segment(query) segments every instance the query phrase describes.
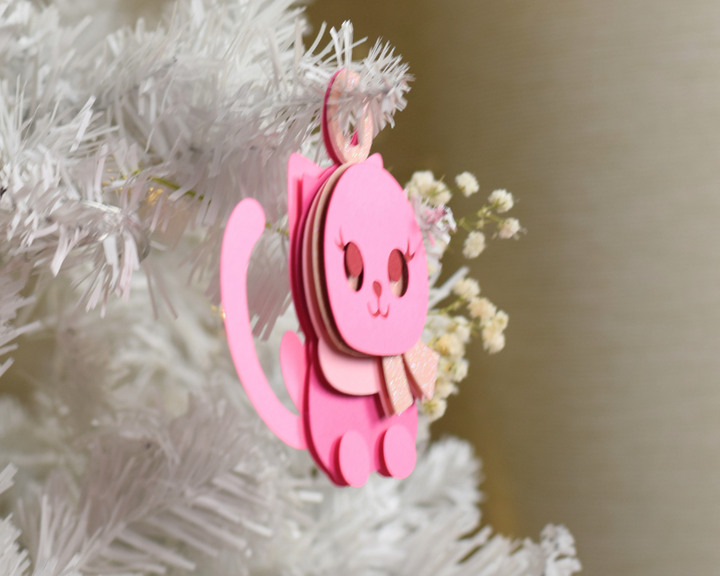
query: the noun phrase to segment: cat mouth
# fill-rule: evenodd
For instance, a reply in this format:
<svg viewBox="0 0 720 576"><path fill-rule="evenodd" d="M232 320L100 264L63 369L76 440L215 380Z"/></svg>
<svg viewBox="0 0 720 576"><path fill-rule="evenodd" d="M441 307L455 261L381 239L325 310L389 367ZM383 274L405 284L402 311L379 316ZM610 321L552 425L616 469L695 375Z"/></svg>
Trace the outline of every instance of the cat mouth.
<svg viewBox="0 0 720 576"><path fill-rule="evenodd" d="M371 315L374 317L382 316L383 318L387 318L389 314L389 303L386 310L384 313L381 310L379 299L378 298L378 303L377 310L373 311L369 302L368 305L368 309Z"/></svg>

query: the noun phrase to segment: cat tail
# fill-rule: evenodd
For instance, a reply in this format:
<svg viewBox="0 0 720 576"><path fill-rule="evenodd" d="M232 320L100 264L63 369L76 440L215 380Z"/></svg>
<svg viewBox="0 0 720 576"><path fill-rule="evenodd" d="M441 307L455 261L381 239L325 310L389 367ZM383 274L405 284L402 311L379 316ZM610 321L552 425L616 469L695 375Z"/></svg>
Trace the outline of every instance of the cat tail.
<svg viewBox="0 0 720 576"><path fill-rule="evenodd" d="M221 299L225 318L225 325L231 356L242 384L253 406L274 434L291 447L302 449L308 448L302 418L293 413L280 402L271 387L262 369L254 344L247 303L247 273L252 250L265 228L265 215L261 206L255 199L244 199L233 210L225 230L221 251L220 272Z"/></svg>

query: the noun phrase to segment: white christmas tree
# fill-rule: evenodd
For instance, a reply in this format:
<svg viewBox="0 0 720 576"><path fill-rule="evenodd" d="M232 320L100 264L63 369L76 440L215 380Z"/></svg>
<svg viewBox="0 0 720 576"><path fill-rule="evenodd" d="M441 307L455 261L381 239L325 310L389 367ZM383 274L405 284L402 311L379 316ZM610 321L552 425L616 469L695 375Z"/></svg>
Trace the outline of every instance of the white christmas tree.
<svg viewBox="0 0 720 576"><path fill-rule="evenodd" d="M360 89L342 102L344 112L369 103L379 132L405 104L407 68L388 46L377 44L362 62L352 61L352 26L320 33L309 49L304 46L305 21L291 0L189 0L169 6L161 26L112 29L124 17L114 4L99 1L37 7L26 0L0 2L0 359L0 501L5 519L0 522L0 575L74 576L96 574L355 574L567 576L579 570L572 537L563 527L546 527L540 544L511 541L480 525L479 465L467 443L454 439L428 444L427 417L422 423L417 470L403 482L374 475L363 489L337 488L318 472L308 454L286 447L270 433L248 404L228 354L218 302L217 273L221 235L229 213L241 198L256 197L269 217L268 229L257 248L249 278L250 303L266 372L281 393L277 351L282 331L295 325L287 281L285 165L295 150L324 162L318 129L323 93L334 71L351 66L361 74ZM489 350L499 349L507 317L477 295L462 269L447 284L432 291L431 307L455 291L459 300L429 316L428 329L438 349L446 349L448 382L463 379L461 359L467 328L449 313L468 302ZM428 238L435 280L452 219L440 206L445 186L421 173L407 188ZM466 244L468 254L476 256L485 244L477 233ZM506 223L499 236L517 234L518 226ZM464 192L474 187L467 175L457 181ZM95 20L77 17L82 11L99 14Z"/></svg>

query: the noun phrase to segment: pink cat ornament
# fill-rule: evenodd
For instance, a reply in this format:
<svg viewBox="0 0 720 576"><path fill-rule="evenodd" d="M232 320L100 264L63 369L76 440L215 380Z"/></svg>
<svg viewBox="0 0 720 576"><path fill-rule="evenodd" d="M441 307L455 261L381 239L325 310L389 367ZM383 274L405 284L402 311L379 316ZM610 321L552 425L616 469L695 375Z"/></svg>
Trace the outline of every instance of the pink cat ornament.
<svg viewBox="0 0 720 576"><path fill-rule="evenodd" d="M247 302L247 271L252 250L265 228L265 215L259 203L251 198L240 202L231 215L224 234L220 270L221 297L229 346L237 372L253 406L272 431L283 441L296 449L308 449L317 464L337 486L363 486L372 471L402 479L412 473L416 460L417 409L415 399L432 398L439 356L420 341L427 312L429 286L423 239L412 208L400 184L384 169L380 155L368 156L372 139L372 119L368 108L363 109L355 136L348 140L339 127L337 104L343 92L359 82L356 74L343 70L333 76L326 94L322 122L324 143L335 165L325 169L294 153L288 163L288 199L290 283L304 342L293 332L285 332L280 346L280 365L285 385L298 414L285 407L273 392L263 372L255 350Z"/></svg>

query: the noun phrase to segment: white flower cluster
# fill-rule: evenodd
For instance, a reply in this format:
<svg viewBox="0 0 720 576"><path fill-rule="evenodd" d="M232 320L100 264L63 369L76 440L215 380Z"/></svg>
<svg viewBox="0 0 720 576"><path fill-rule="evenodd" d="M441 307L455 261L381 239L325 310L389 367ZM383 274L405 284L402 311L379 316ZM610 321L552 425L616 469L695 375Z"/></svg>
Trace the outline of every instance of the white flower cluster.
<svg viewBox="0 0 720 576"><path fill-rule="evenodd" d="M467 301L471 300L479 295L481 291L479 284L476 280L470 278L466 278L457 282L453 289L454 293L459 297Z"/></svg>
<svg viewBox="0 0 720 576"><path fill-rule="evenodd" d="M484 349L493 354L502 350L505 345L505 339L504 332L508 324L509 317L503 310L497 310L496 306L485 297L479 298L480 290L478 283L472 279L464 279L455 285L454 292L466 307L474 327L480 331Z"/></svg>
<svg viewBox="0 0 720 576"><path fill-rule="evenodd" d="M493 237L502 239L517 238L522 229L519 222L516 218L507 218L499 216L513 208L515 200L511 193L503 189L499 189L492 192L488 198L488 203L477 211L474 218L462 218L458 224L469 232L464 244L463 255L470 259L478 257L485 250L485 235L482 231L490 221L495 224L497 230ZM462 174L456 179L459 185ZM467 183L463 180L463 185L467 187Z"/></svg>
<svg viewBox="0 0 720 576"><path fill-rule="evenodd" d="M454 232L456 223L452 218L452 213L446 205L452 198L452 192L441 179L436 179L432 171L416 171L404 188L415 208L417 219L430 242L426 242L431 278L439 269L439 262L449 241L449 234ZM507 213L515 205L515 199L511 193L503 189L498 189L491 193L486 204L475 214L475 219L463 218L458 224L469 232L463 246L463 255L470 260L476 258L486 249L486 237L483 230L488 222L492 222L498 227L494 237L502 239L517 238L522 229L517 218L505 218L497 215ZM476 176L469 172L464 172L455 177L455 183L460 191L466 198L478 192L480 187Z"/></svg>
<svg viewBox="0 0 720 576"><path fill-rule="evenodd" d="M446 184L441 180L436 180L432 171L418 171L413 174L410 181L406 185L406 191L411 196L416 196L426 201L432 206L446 205L452 199L452 194Z"/></svg>
<svg viewBox="0 0 720 576"><path fill-rule="evenodd" d="M510 210L514 205L514 199L512 194L503 189L499 189L492 192L488 199L492 207L499 213L504 213Z"/></svg>
<svg viewBox="0 0 720 576"><path fill-rule="evenodd" d="M424 337L441 356L434 399L422 403L423 413L431 420L436 420L445 413L448 396L458 392L457 384L467 376L468 362L465 356L466 346L473 336L479 336L484 349L491 355L501 351L505 345L505 330L508 324L509 316L484 297L480 297L480 286L476 280L464 277L466 271L447 282L448 288L440 290L441 297L436 301L443 301L452 294L457 298L445 308L430 308ZM424 235L431 285L437 280L441 267L440 261L456 228L451 211L444 204L452 198L452 193L442 180L436 179L432 171L416 171L406 185L406 191L415 211L417 220ZM487 203L476 214L476 221L463 218L456 224L468 231L461 253L468 259L477 258L486 248L486 236L482 230L489 221L497 226L495 237L503 239L517 237L521 229L518 219L497 216L510 210L516 201L507 190L495 190L490 195ZM455 177L455 183L462 194L468 198L480 190L477 178L471 172L464 172ZM468 317L457 313L464 308Z"/></svg>
<svg viewBox="0 0 720 576"><path fill-rule="evenodd" d="M504 220L499 224L498 231L498 237L502 239L515 238L520 230L520 225L518 220L514 218L509 218Z"/></svg>
<svg viewBox="0 0 720 576"><path fill-rule="evenodd" d="M405 188L409 200L415 212L416 219L423 235L424 243L428 265L428 272L431 279L435 279L439 276L441 269L440 261L450 241L452 235L456 230L456 224L451 209L438 200L450 200L451 194L445 184L435 179L431 170L415 172Z"/></svg>
<svg viewBox="0 0 720 576"><path fill-rule="evenodd" d="M498 310L487 298L480 298L480 285L475 279L463 277L467 270L460 270L461 274L448 281L442 290L450 289L449 293L457 298L445 308L433 308L429 311L424 338L435 351L440 355L434 399L422 403L422 412L432 421L444 416L448 396L458 393L458 385L468 374L468 361L465 357L466 347L474 335L481 337L484 349L492 354L500 351L505 345L504 331L509 320L506 313ZM464 307L467 311L468 316L459 313Z"/></svg>
<svg viewBox="0 0 720 576"><path fill-rule="evenodd" d="M468 306L472 317L474 308L475 312L480 312L481 315L474 318L480 321L481 332L484 349L491 354L497 353L503 349L505 345L505 340L504 331L508 324L509 316L502 310L497 311L495 306L491 302L485 298L479 298L469 302ZM476 301L478 303L473 306Z"/></svg>
<svg viewBox="0 0 720 576"><path fill-rule="evenodd" d="M466 258L471 259L476 258L485 250L486 246L485 236L483 232L474 230L470 232L464 243L463 254Z"/></svg>
<svg viewBox="0 0 720 576"><path fill-rule="evenodd" d="M459 189L460 189L464 196L468 197L479 191L480 187L477 179L471 172L464 172L455 177L455 182Z"/></svg>
<svg viewBox="0 0 720 576"><path fill-rule="evenodd" d="M430 344L440 355L434 397L422 403L422 411L431 421L436 420L444 415L447 405L447 397L458 392L457 384L467 377L469 363L465 357L466 347L471 338L471 326L469 320L463 316L446 313L431 312L428 317L426 328Z"/></svg>

